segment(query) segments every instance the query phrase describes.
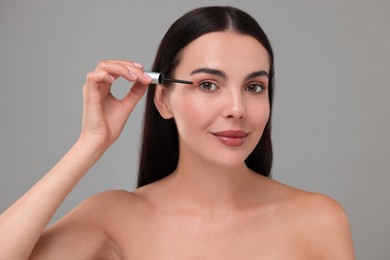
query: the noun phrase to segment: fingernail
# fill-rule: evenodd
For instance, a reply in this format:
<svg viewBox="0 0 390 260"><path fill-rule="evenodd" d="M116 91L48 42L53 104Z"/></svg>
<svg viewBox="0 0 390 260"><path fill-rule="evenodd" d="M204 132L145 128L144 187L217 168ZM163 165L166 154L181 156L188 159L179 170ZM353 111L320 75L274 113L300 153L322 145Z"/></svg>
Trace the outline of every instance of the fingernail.
<svg viewBox="0 0 390 260"><path fill-rule="evenodd" d="M133 62L133 66L134 65L142 69L143 67L143 65L139 63L135 62Z"/></svg>
<svg viewBox="0 0 390 260"><path fill-rule="evenodd" d="M135 80L138 78L137 74L134 72L130 70L129 69L129 73L132 79Z"/></svg>
<svg viewBox="0 0 390 260"><path fill-rule="evenodd" d="M146 73L142 74L144 75L145 79L149 80L149 81L153 79Z"/></svg>

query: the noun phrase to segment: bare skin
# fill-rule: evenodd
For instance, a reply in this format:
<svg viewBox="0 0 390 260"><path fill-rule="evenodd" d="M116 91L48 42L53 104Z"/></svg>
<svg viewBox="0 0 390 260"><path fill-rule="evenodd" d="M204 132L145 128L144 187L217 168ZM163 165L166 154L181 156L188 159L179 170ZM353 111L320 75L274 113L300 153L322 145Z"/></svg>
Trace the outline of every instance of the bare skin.
<svg viewBox="0 0 390 260"><path fill-rule="evenodd" d="M170 188L173 177L150 185L131 193L124 191L111 191L98 195L86 202L68 216L46 232L36 247L37 253L50 247L52 254L43 254L35 259L77 259L71 248L89 248L91 240L99 240L100 244L94 248L93 254L106 256L101 259L353 259L353 252L347 219L342 209L337 202L323 195L303 192L254 174L252 185L260 190L251 195L263 199L256 199L246 205L240 205L233 208L220 208L212 212L198 209L190 202L187 206ZM95 222L96 227L90 229L85 226ZM260 196L267 195L266 199ZM260 187L265 187L262 192Z"/></svg>
<svg viewBox="0 0 390 260"><path fill-rule="evenodd" d="M175 117L179 129L180 159L177 169L168 177L130 192L124 191L110 191L99 194L85 201L50 228L44 228L65 197L111 144L118 138L132 109L143 95L151 79L144 75L142 65L128 61L108 61L100 63L96 69L88 75L84 90L83 128L79 140L57 165L48 173L27 193L0 216L0 259L248 259L354 259L352 241L347 218L342 208L336 201L323 195L305 192L282 184L253 172L245 166L244 160L256 144L269 115L265 88L257 94L245 86L254 83L267 85L267 78L259 76L249 80L245 79L252 71L265 70L269 67L266 53L258 42L250 37L226 32L203 36L186 47L181 63L176 72L178 78L186 78L194 68L209 67L217 68L227 74L227 78L204 74L195 75L190 79L201 87L205 79L219 87L213 92L199 92L197 88L178 88L168 93L160 87L156 92L155 103L163 118ZM237 147L227 147L216 139L212 131L242 128L249 132L244 143ZM124 99L118 100L110 94L111 84L120 76L136 84ZM204 150L204 145L191 144L193 135L199 136L198 143L207 142L207 154ZM245 50L238 50L236 46L246 46ZM209 103L211 97L220 102ZM209 104L203 112L203 102ZM232 61L241 63L231 67ZM186 102L179 103L185 97Z"/></svg>

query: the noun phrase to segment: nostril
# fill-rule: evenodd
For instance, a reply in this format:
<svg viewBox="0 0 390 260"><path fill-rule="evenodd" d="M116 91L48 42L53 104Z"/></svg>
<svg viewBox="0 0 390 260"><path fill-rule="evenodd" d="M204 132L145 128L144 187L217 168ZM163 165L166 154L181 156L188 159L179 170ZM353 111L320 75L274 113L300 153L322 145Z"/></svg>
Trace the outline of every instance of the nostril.
<svg viewBox="0 0 390 260"><path fill-rule="evenodd" d="M245 116L245 112L243 111L230 111L230 113L226 113L225 116L227 118L239 119L243 119Z"/></svg>

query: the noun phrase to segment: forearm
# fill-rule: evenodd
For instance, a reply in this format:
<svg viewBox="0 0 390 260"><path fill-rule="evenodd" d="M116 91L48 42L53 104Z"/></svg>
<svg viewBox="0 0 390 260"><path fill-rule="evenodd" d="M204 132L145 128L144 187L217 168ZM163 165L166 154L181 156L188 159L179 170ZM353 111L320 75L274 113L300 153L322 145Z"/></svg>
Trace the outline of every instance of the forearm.
<svg viewBox="0 0 390 260"><path fill-rule="evenodd" d="M24 195L0 216L0 259L27 259L49 221L57 209L68 194L89 169L101 156L109 145L113 143L119 136L137 102L141 99L152 80L150 77L145 76L142 65L137 64L130 61L104 61L99 64L94 71L87 74L87 80L83 87L83 119L81 135L79 140L52 170L48 172L45 176ZM115 98L110 91L112 83L119 77L123 77L134 84L128 94L120 100Z"/></svg>
<svg viewBox="0 0 390 260"><path fill-rule="evenodd" d="M0 217L0 259L27 259L35 244L46 226L57 209L72 189L85 174L101 156L106 149L97 146L85 141L78 141L58 163L37 183L16 202L3 213Z"/></svg>

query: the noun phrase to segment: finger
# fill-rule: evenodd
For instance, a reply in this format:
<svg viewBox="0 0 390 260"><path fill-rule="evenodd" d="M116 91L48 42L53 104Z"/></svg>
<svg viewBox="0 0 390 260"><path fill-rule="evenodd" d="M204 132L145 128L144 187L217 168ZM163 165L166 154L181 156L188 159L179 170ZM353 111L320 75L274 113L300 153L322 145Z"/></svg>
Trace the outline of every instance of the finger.
<svg viewBox="0 0 390 260"><path fill-rule="evenodd" d="M139 65L134 65L134 63L126 61L103 61L101 62L100 62L96 69L97 70L105 70L116 78L120 76L121 76L132 82L137 81L139 81L144 84L150 84L151 80L151 79L148 75L144 73L143 69L140 68Z"/></svg>
<svg viewBox="0 0 390 260"><path fill-rule="evenodd" d="M144 73L143 68L144 66L141 64L140 63L123 60L111 60L111 62L121 64L128 67L129 69L130 70L137 74L137 80L143 83L144 84L150 84L152 80L149 75Z"/></svg>
<svg viewBox="0 0 390 260"><path fill-rule="evenodd" d="M107 72L115 78L115 79L121 76L128 80L128 81L132 82L136 81L138 77L136 73L135 74L134 69L129 69L132 67L129 65L127 66L123 64L117 63L119 62L105 61L101 61L96 68L95 71L99 71L102 70ZM133 68L135 67L134 65Z"/></svg>
<svg viewBox="0 0 390 260"><path fill-rule="evenodd" d="M102 70L100 71L94 71L87 74L86 84L84 85L83 90L83 95L86 97L95 97L96 95L90 95L93 93L101 93L101 94L97 94L99 97L99 95L103 94L103 96L109 93L111 84L115 81L115 78L107 72Z"/></svg>
<svg viewBox="0 0 390 260"><path fill-rule="evenodd" d="M126 112L131 113L135 106L143 96L145 93L148 86L149 85L145 85L139 82L136 82L132 87L129 92L121 101L121 103L129 110Z"/></svg>
<svg viewBox="0 0 390 260"><path fill-rule="evenodd" d="M134 61L124 60L108 60L111 62L117 62L127 66L129 66L133 65L141 69L145 68L144 67L143 65L139 63Z"/></svg>
<svg viewBox="0 0 390 260"><path fill-rule="evenodd" d="M98 88L100 84L101 85L103 84L107 85L111 85L115 80L115 78L106 71L100 70L102 71L96 71L90 72L87 74L86 81L86 86L90 86L94 88Z"/></svg>

